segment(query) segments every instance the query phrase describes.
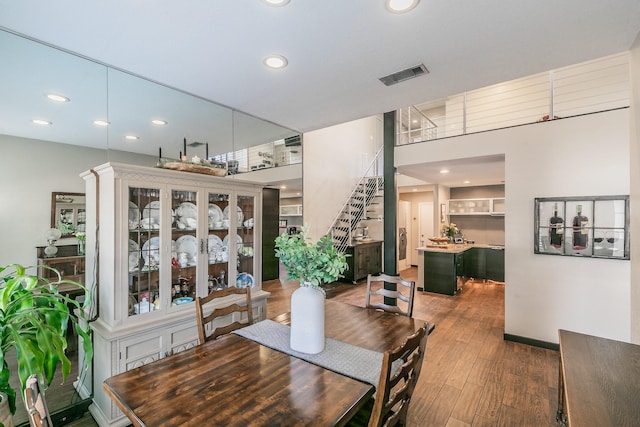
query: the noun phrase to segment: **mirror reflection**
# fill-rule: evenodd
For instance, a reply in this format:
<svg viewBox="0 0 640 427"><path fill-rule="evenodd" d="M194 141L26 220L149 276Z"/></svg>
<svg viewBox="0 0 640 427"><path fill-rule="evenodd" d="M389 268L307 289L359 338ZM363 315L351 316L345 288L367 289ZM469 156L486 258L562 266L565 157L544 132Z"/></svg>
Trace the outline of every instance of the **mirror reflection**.
<svg viewBox="0 0 640 427"><path fill-rule="evenodd" d="M3 183L3 198L19 203L19 210L7 209L1 220L3 236L14 244L0 248L0 259L32 266L36 263L36 247L46 244L43 237L50 227L60 228L65 238L56 245L75 245L77 233L83 230L84 181L78 176L83 172L108 161L156 167L159 157L177 159L187 151L187 156L210 157L222 162L236 173L229 179L235 179L252 170L267 169L274 173L243 178L269 185L277 185L281 174L301 182L301 150L299 133L206 100L15 34L0 28L0 57L3 65L0 69L0 149L6 161L0 173ZM54 414L81 401L73 392L73 378L77 373L75 364L73 373L62 385L54 382L48 391L59 398L49 400L49 410ZM14 421L19 424L27 421L24 407L20 403ZM298 162L295 176L276 167ZM87 286L95 292L95 281L87 280Z"/></svg>
<svg viewBox="0 0 640 427"><path fill-rule="evenodd" d="M51 228L55 228L61 231L61 237L70 237L86 231L85 225L86 219L85 193L70 193L52 192L51 219Z"/></svg>

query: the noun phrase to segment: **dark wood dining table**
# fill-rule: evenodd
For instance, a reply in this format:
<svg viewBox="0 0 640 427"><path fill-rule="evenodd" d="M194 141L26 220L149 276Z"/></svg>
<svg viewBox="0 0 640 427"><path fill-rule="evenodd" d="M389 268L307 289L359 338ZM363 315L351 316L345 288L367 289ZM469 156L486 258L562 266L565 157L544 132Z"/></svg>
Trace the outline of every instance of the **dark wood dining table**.
<svg viewBox="0 0 640 427"><path fill-rule="evenodd" d="M220 338L109 378L103 383L103 388L135 426L275 426L313 425L317 426L344 425L366 402L375 392L374 386L324 368L234 334L229 334ZM400 344L405 338L423 325L424 321L333 301L327 299L325 314L325 333L327 337L372 350L383 352ZM283 324L290 324L290 313L285 313L272 319Z"/></svg>

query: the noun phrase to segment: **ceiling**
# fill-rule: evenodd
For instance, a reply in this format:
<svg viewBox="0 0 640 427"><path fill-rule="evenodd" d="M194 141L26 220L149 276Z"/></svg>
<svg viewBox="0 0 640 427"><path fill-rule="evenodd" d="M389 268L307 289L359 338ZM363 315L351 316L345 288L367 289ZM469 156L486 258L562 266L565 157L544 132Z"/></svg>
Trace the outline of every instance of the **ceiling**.
<svg viewBox="0 0 640 427"><path fill-rule="evenodd" d="M394 14L387 12L383 0L352 1L336 0L310 1L293 0L285 7L272 7L259 0L199 1L140 0L136 1L114 0L107 3L70 0L51 2L32 0L0 0L0 27L194 95L199 99L213 101L293 130L306 132L509 80L631 49L640 31L640 2L636 0L576 0L524 2L490 0L469 2L422 0L410 13ZM380 77L423 63L430 74L388 87L379 82ZM268 54L284 55L290 64L283 70L269 70L261 62Z"/></svg>

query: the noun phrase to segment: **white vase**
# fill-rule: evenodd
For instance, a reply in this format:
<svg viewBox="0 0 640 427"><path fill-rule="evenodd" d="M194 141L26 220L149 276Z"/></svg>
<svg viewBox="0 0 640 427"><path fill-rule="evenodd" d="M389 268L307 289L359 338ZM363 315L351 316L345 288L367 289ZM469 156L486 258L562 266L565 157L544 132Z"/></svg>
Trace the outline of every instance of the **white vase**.
<svg viewBox="0 0 640 427"><path fill-rule="evenodd" d="M291 311L290 346L292 350L310 354L315 354L319 353L324 349L325 343L324 324L325 326L325 294L322 289L313 286L309 284L304 284L294 291L291 296Z"/></svg>

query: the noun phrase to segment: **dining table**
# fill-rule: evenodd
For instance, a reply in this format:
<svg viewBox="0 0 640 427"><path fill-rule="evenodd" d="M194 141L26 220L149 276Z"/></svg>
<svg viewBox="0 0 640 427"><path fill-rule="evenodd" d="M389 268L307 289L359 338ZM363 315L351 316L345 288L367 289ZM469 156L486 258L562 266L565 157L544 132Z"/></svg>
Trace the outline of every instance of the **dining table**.
<svg viewBox="0 0 640 427"><path fill-rule="evenodd" d="M241 334L243 329L109 378L104 381L103 388L134 426L241 426L320 426L345 425L375 393L376 381L367 381L315 360L331 359L331 352L345 347L352 352L333 355L355 367L363 368L375 377L381 366L371 366L370 359L358 360L359 354L378 355L399 345L410 335L426 323L421 320L335 301L327 300L325 306L325 333L327 345L319 355L306 355L280 348L271 344L267 338L253 340L250 333ZM261 327L290 325L290 313L284 313L271 319L249 326L245 330L256 327L254 334L260 334Z"/></svg>

